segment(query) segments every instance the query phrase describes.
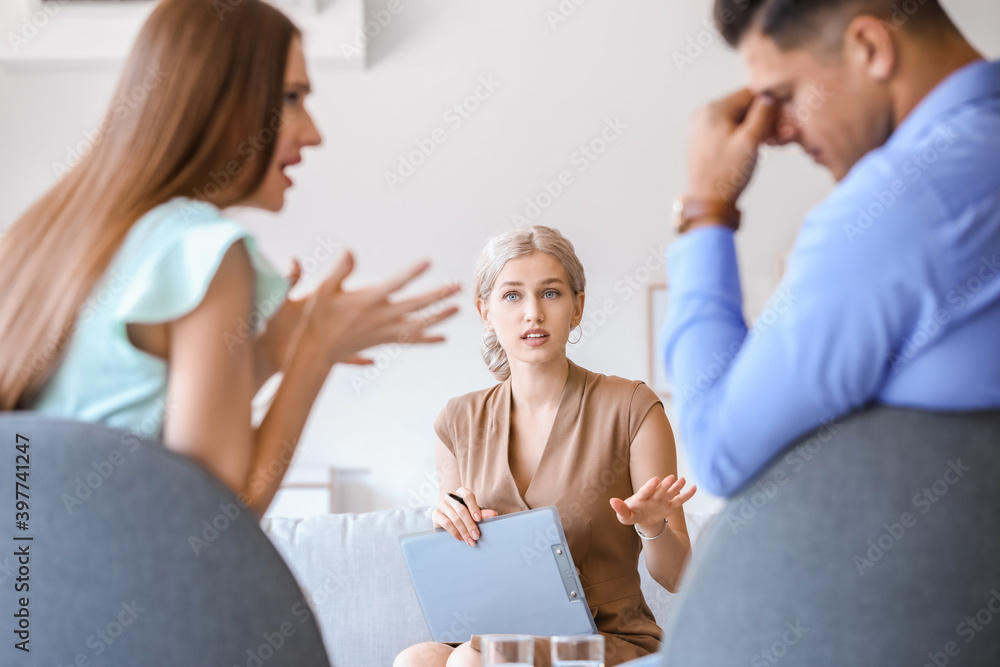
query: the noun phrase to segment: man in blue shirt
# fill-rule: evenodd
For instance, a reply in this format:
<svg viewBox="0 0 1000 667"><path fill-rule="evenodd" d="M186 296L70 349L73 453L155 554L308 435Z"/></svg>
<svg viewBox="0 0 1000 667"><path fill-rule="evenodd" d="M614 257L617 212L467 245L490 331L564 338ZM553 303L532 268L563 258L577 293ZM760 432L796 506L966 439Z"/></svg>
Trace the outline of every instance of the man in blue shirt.
<svg viewBox="0 0 1000 667"><path fill-rule="evenodd" d="M716 21L728 42L738 48L750 71L750 87L706 107L693 120L689 194L675 206L680 237L668 249L669 310L660 346L676 398L680 430L701 487L719 495L733 495L801 434L873 402L924 409L958 411L1000 407L1000 63L984 61L934 0L716 0ZM838 181L837 187L805 220L779 287L750 331L745 324L733 236L740 218L736 203L754 170L760 145L797 143Z"/></svg>

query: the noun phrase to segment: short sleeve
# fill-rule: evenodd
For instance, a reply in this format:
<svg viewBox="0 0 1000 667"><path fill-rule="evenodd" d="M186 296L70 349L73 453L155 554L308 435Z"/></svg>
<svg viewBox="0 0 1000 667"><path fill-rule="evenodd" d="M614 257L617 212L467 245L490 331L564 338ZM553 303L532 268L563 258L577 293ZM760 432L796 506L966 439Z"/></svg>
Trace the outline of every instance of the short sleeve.
<svg viewBox="0 0 1000 667"><path fill-rule="evenodd" d="M454 423L454 418L453 400L450 400L437 416L433 426L436 435L450 452L455 456L455 448L452 427Z"/></svg>
<svg viewBox="0 0 1000 667"><path fill-rule="evenodd" d="M643 422L651 409L658 404L662 405L662 401L645 383L639 382L635 386L631 399L629 407L629 441L634 440Z"/></svg>
<svg viewBox="0 0 1000 667"><path fill-rule="evenodd" d="M224 217L213 207L197 216L162 216L151 221L150 228L138 230L138 238L129 237L123 247L124 254L110 276L112 287L115 283L125 286L113 314L117 323L156 323L172 321L194 310L203 299L227 251L237 242L244 242L255 276L255 299L252 305L248 324L255 331L260 331L267 320L280 306L289 291L288 283L260 253L253 238L246 229L236 222Z"/></svg>

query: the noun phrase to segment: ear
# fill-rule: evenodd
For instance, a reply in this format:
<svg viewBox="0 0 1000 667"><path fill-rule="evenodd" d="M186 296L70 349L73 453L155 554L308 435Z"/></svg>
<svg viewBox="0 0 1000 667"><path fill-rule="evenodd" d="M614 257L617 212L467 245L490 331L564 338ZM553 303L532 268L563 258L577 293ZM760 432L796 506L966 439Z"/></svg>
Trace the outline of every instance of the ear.
<svg viewBox="0 0 1000 667"><path fill-rule="evenodd" d="M897 62L897 47L890 32L895 32L899 29L872 15L861 15L854 18L849 24L844 36L844 54L849 63L864 69L872 80L881 83L886 82L894 73Z"/></svg>
<svg viewBox="0 0 1000 667"><path fill-rule="evenodd" d="M480 316L481 321L484 326L490 326L489 321L489 312L488 307L484 299L483 300L481 297L476 299L476 307L478 312Z"/></svg>
<svg viewBox="0 0 1000 667"><path fill-rule="evenodd" d="M574 309L571 321L571 329L577 326L581 323L584 310L585 298L585 293L581 292L574 296Z"/></svg>

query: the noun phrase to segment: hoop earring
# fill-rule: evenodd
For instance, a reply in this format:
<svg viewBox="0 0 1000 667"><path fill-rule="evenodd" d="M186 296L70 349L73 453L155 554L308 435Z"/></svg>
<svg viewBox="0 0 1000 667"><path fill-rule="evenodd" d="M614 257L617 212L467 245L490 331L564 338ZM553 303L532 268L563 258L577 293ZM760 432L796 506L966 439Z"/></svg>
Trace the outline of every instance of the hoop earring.
<svg viewBox="0 0 1000 667"><path fill-rule="evenodd" d="M578 341L573 341L568 339L567 342L571 344L575 344L579 343L583 336L582 329L581 327L579 330L580 335L577 340ZM573 328L577 328L581 325L576 325L578 326Z"/></svg>

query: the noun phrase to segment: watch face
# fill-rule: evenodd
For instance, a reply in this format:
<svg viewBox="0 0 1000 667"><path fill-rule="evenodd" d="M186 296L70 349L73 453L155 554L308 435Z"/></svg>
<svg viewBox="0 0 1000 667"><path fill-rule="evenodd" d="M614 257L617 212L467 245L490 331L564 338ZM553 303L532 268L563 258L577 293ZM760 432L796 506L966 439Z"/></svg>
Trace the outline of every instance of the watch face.
<svg viewBox="0 0 1000 667"><path fill-rule="evenodd" d="M681 198L677 198L673 204L673 213L672 220L674 227L679 230L684 221L683 217L684 205L684 200Z"/></svg>

